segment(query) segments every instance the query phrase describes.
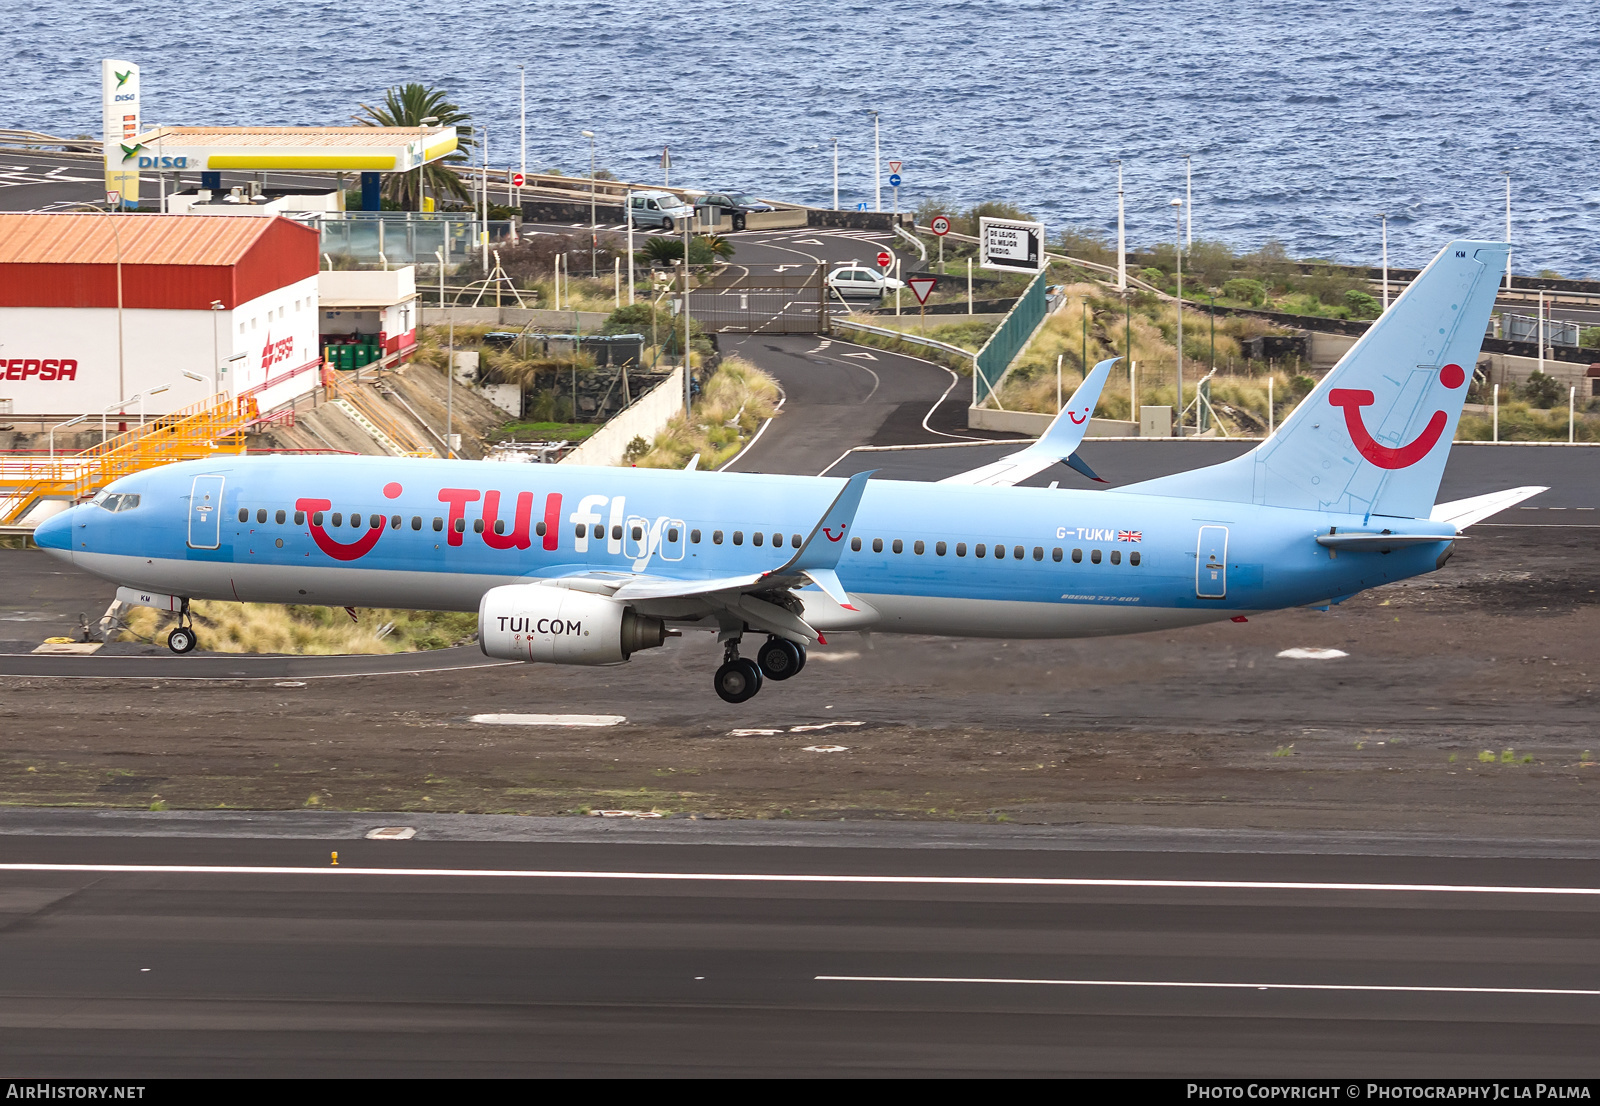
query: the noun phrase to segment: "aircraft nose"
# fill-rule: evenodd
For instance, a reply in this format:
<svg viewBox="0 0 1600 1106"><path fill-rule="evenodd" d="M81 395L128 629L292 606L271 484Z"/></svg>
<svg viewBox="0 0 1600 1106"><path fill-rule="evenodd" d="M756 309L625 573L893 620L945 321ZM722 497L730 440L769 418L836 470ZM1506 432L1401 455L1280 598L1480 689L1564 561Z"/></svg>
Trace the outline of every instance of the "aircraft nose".
<svg viewBox="0 0 1600 1106"><path fill-rule="evenodd" d="M72 544L72 530L76 511L69 509L53 516L38 525L32 537L36 545L55 554L70 557Z"/></svg>

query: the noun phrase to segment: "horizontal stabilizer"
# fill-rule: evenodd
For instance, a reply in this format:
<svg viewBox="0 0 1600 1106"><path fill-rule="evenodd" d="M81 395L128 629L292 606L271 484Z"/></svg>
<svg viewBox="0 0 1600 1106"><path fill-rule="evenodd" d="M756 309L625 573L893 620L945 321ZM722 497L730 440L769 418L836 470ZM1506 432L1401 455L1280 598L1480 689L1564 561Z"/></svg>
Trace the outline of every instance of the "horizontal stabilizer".
<svg viewBox="0 0 1600 1106"><path fill-rule="evenodd" d="M1388 552L1393 549L1416 545L1444 542L1455 540L1454 535L1436 534L1410 534L1386 532L1370 532L1331 533L1317 536L1316 540L1319 545L1337 550L1368 551Z"/></svg>
<svg viewBox="0 0 1600 1106"><path fill-rule="evenodd" d="M1039 440L1021 451L1007 455L990 464L946 478L941 483L981 486L1014 486L1059 462L1065 462L1092 479L1099 480L1080 460L1076 465L1070 460L1087 432L1093 413L1111 369L1119 359L1111 358L1096 364L1082 382Z"/></svg>
<svg viewBox="0 0 1600 1106"><path fill-rule="evenodd" d="M1453 523L1459 531L1493 515L1516 505L1526 499L1548 490L1542 486L1526 486L1444 503L1436 504L1430 514L1430 521Z"/></svg>

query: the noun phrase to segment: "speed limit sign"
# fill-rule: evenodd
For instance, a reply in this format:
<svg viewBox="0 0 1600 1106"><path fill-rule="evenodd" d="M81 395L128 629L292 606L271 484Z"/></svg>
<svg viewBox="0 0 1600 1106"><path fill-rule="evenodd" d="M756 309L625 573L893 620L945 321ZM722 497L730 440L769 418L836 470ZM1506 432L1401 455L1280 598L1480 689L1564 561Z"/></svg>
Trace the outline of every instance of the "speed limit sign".
<svg viewBox="0 0 1600 1106"><path fill-rule="evenodd" d="M930 223L930 230L935 236L942 237L949 233L950 229L950 222L947 216L940 215L934 217Z"/></svg>
<svg viewBox="0 0 1600 1106"><path fill-rule="evenodd" d="M893 255L889 252L885 250L879 252L876 256L876 262L880 268L887 269L893 264Z"/></svg>
<svg viewBox="0 0 1600 1106"><path fill-rule="evenodd" d="M514 187L520 188L524 186L525 180L523 173L511 173L510 183Z"/></svg>

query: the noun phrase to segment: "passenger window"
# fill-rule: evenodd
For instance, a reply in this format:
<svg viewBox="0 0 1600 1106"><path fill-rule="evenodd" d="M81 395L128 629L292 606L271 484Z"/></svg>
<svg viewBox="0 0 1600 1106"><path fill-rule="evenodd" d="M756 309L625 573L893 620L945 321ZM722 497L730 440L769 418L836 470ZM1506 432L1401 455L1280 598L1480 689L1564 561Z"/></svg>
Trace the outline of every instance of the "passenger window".
<svg viewBox="0 0 1600 1106"><path fill-rule="evenodd" d="M443 518L439 516L435 516L432 525L433 532L441 532L444 527L444 522Z"/></svg>
<svg viewBox="0 0 1600 1106"><path fill-rule="evenodd" d="M397 530L401 528L403 521L402 516L397 515L391 517L390 527Z"/></svg>
<svg viewBox="0 0 1600 1106"><path fill-rule="evenodd" d="M763 532L757 531L752 534L752 544L758 547L762 546L764 541L765 536Z"/></svg>
<svg viewBox="0 0 1600 1106"><path fill-rule="evenodd" d="M862 547L862 543L860 537L853 537L851 541L851 550L857 552L861 551Z"/></svg>
<svg viewBox="0 0 1600 1106"><path fill-rule="evenodd" d="M742 531L734 531L732 534L732 544L736 546L741 546L743 543L743 535Z"/></svg>
<svg viewBox="0 0 1600 1106"><path fill-rule="evenodd" d="M1091 551L1090 556L1091 563L1096 564L1102 563L1101 562L1102 557L1100 549L1095 549Z"/></svg>
<svg viewBox="0 0 1600 1106"><path fill-rule="evenodd" d="M338 527L342 525L342 513L338 512L334 512L331 519L333 527Z"/></svg>
<svg viewBox="0 0 1600 1106"><path fill-rule="evenodd" d="M923 541L919 540L914 543L913 547L915 555L922 555L925 551L925 545Z"/></svg>
<svg viewBox="0 0 1600 1106"><path fill-rule="evenodd" d="M775 548L781 548L783 544L783 535L780 533L774 533L772 536L772 546Z"/></svg>
<svg viewBox="0 0 1600 1106"><path fill-rule="evenodd" d="M535 533L542 538L546 534L548 529L547 524L543 521L536 524Z"/></svg>
<svg viewBox="0 0 1600 1106"><path fill-rule="evenodd" d="M320 511L313 513L312 520L314 525L321 526L324 522L324 513Z"/></svg>
<svg viewBox="0 0 1600 1106"><path fill-rule="evenodd" d="M668 528L667 538L668 542L675 543L679 540L679 531L676 527Z"/></svg>
<svg viewBox="0 0 1600 1106"><path fill-rule="evenodd" d="M899 554L903 552L903 541L900 539L894 539L892 545L892 549L895 554Z"/></svg>
<svg viewBox="0 0 1600 1106"><path fill-rule="evenodd" d="M623 536L623 528L621 524L616 524L612 526L612 532L611 536L613 540L620 541Z"/></svg>
<svg viewBox="0 0 1600 1106"><path fill-rule="evenodd" d="M1025 558L1025 551L1023 546L1018 545L1013 547L1013 557L1020 560Z"/></svg>
<svg viewBox="0 0 1600 1106"><path fill-rule="evenodd" d="M1071 559L1073 563L1082 563L1082 549L1076 548L1072 552Z"/></svg>
<svg viewBox="0 0 1600 1106"><path fill-rule="evenodd" d="M701 531L698 529L694 529L690 531L690 540L691 544L699 544L701 541Z"/></svg>
<svg viewBox="0 0 1600 1106"><path fill-rule="evenodd" d="M1120 551L1114 550L1110 554L1110 562L1114 565L1120 564L1121 560L1121 555Z"/></svg>
<svg viewBox="0 0 1600 1106"><path fill-rule="evenodd" d="M303 525L305 521L305 513L302 511L296 511L294 515L294 521L296 525Z"/></svg>
<svg viewBox="0 0 1600 1106"><path fill-rule="evenodd" d="M981 543L975 546L974 553L977 558L984 558L986 555L986 545Z"/></svg>
<svg viewBox="0 0 1600 1106"><path fill-rule="evenodd" d="M465 518L459 518L455 520L454 527L455 533L465 533Z"/></svg>
<svg viewBox="0 0 1600 1106"><path fill-rule="evenodd" d="M375 530L381 530L387 525L386 520L384 516L377 514L370 515L368 525Z"/></svg>
<svg viewBox="0 0 1600 1106"><path fill-rule="evenodd" d="M592 528L592 535L596 540L605 538L605 528L603 524L595 523Z"/></svg>
<svg viewBox="0 0 1600 1106"><path fill-rule="evenodd" d="M485 524L483 518L479 518L474 521L473 527L475 533L483 533L485 529Z"/></svg>
<svg viewBox="0 0 1600 1106"><path fill-rule="evenodd" d="M411 528L415 531L420 531L422 528L422 518L419 516L413 516L411 522Z"/></svg>
<svg viewBox="0 0 1600 1106"><path fill-rule="evenodd" d="M1044 552L1043 547L1035 547L1033 551L1033 556L1036 561L1043 561Z"/></svg>
<svg viewBox="0 0 1600 1106"><path fill-rule="evenodd" d="M641 541L643 537L643 527L636 525L631 528L631 536L634 541Z"/></svg>
<svg viewBox="0 0 1600 1106"><path fill-rule="evenodd" d="M501 519L497 519L494 528L494 532L498 535L503 535L505 531L505 520Z"/></svg>
<svg viewBox="0 0 1600 1106"><path fill-rule="evenodd" d="M947 552L947 544L941 540L940 542L936 543L935 549L936 555L943 557Z"/></svg>
<svg viewBox="0 0 1600 1106"><path fill-rule="evenodd" d="M1129 562L1131 566L1136 566L1140 565L1141 559L1141 554L1136 551L1130 553L1129 558Z"/></svg>
<svg viewBox="0 0 1600 1106"><path fill-rule="evenodd" d="M240 508L238 512L238 521L242 523L247 522L249 513L247 508Z"/></svg>
<svg viewBox="0 0 1600 1106"><path fill-rule="evenodd" d="M967 547L965 543L957 543L956 548L956 555L959 557L965 557L967 553Z"/></svg>
<svg viewBox="0 0 1600 1106"><path fill-rule="evenodd" d="M278 510L276 513L275 518L276 523L280 525L284 524L286 520L286 512L282 510Z"/></svg>
<svg viewBox="0 0 1600 1106"><path fill-rule="evenodd" d="M1059 546L1052 549L1052 559L1056 562L1060 563L1063 559L1063 550Z"/></svg>
<svg viewBox="0 0 1600 1106"><path fill-rule="evenodd" d="M875 553L881 553L883 550L883 542L881 538L874 538L872 544L872 551Z"/></svg>
<svg viewBox="0 0 1600 1106"><path fill-rule="evenodd" d="M717 545L721 545L723 541L723 532L720 530L715 530L712 535L712 542Z"/></svg>
<svg viewBox="0 0 1600 1106"><path fill-rule="evenodd" d="M804 543L802 535L798 534L793 534L791 537L791 547L797 549L801 548Z"/></svg>
<svg viewBox="0 0 1600 1106"><path fill-rule="evenodd" d="M257 509L257 520L258 524L264 524L267 520L267 513L266 509Z"/></svg>

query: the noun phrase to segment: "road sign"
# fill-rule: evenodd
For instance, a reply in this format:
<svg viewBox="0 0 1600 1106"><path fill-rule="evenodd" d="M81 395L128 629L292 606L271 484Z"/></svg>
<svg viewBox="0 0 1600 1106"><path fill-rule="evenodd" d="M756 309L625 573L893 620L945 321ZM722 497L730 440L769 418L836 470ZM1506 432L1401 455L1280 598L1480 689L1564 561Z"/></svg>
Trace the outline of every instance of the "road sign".
<svg viewBox="0 0 1600 1106"><path fill-rule="evenodd" d="M899 160L890 160L888 164L891 174L897 174L899 173L903 163Z"/></svg>
<svg viewBox="0 0 1600 1106"><path fill-rule="evenodd" d="M925 305L929 296L938 282L935 278L927 276L915 276L907 278L906 283L917 299L919 304Z"/></svg>
<svg viewBox="0 0 1600 1106"><path fill-rule="evenodd" d="M1010 272L1042 272L1047 264L1044 251L1045 233L1043 223L985 218L980 218L980 266L987 269Z"/></svg>
<svg viewBox="0 0 1600 1106"><path fill-rule="evenodd" d="M868 205L864 200L858 203L856 210L859 212L866 212L868 209Z"/></svg>
<svg viewBox="0 0 1600 1106"><path fill-rule="evenodd" d="M519 188L524 187L525 179L523 173L513 173L511 176L511 186Z"/></svg>
<svg viewBox="0 0 1600 1106"><path fill-rule="evenodd" d="M930 227L931 233L941 238L950 232L950 222L948 218L942 215L933 217L930 223Z"/></svg>
<svg viewBox="0 0 1600 1106"><path fill-rule="evenodd" d="M888 181L891 187L897 188L902 184L902 179L899 172L889 174Z"/></svg>
<svg viewBox="0 0 1600 1106"><path fill-rule="evenodd" d="M106 191L106 203L108 207L115 207L120 204L121 196L120 191L112 190Z"/></svg>
<svg viewBox="0 0 1600 1106"><path fill-rule="evenodd" d="M893 256L889 251L885 250L879 252L876 256L876 261L879 267L887 270L893 263Z"/></svg>

